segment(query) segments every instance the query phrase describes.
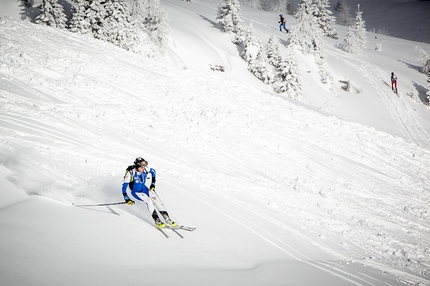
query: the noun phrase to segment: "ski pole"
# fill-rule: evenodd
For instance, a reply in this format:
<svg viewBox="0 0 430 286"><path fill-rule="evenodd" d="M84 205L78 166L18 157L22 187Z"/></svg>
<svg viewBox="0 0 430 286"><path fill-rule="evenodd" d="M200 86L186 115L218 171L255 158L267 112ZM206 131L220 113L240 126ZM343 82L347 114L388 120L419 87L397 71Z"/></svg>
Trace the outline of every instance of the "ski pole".
<svg viewBox="0 0 430 286"><path fill-rule="evenodd" d="M154 190L156 189L151 190L155 193L158 199L163 207L165 206L163 202L156 191Z"/></svg>
<svg viewBox="0 0 430 286"><path fill-rule="evenodd" d="M123 202L108 203L94 204L80 205L76 205L73 203L71 204L77 207L81 207L98 206L104 206L115 205L126 204L126 203L124 200Z"/></svg>

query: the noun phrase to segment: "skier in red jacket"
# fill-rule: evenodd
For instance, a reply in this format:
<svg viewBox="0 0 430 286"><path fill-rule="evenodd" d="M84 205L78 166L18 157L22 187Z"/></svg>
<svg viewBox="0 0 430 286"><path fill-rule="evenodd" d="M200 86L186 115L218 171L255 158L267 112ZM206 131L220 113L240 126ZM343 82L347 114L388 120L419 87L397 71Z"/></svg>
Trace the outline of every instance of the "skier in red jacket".
<svg viewBox="0 0 430 286"><path fill-rule="evenodd" d="M280 23L280 30L281 32L283 27L284 29L287 33L289 32L287 28L286 27L286 21L282 14L279 15L280 19L278 22L279 23Z"/></svg>
<svg viewBox="0 0 430 286"><path fill-rule="evenodd" d="M393 71L391 74L391 81L392 89L396 94L397 92L397 77L394 73Z"/></svg>

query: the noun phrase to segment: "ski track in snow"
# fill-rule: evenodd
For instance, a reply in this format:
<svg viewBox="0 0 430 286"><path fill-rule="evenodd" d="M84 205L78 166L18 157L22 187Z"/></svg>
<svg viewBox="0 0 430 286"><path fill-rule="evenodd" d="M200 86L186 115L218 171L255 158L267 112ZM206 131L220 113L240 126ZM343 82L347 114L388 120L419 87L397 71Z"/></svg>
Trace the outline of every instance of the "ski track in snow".
<svg viewBox="0 0 430 286"><path fill-rule="evenodd" d="M28 192L67 202L79 199L93 201L119 199L118 175L123 173L123 164L138 154L149 154L159 167L160 185L171 185L231 220L235 228L246 230L245 240L251 233L296 260L337 276L353 285L374 285L380 283L360 272L346 272L348 264L362 264L392 273L402 282L417 281L428 282L430 215L429 175L430 150L419 145L429 141L427 133L415 118L413 111L403 99L392 94L382 79L385 75L381 69L365 61L334 53L330 55L361 71L379 94L383 95L394 119L401 125L413 143L356 123L352 123L298 106L285 99L222 79L198 75L190 71L170 70L132 55L123 60L121 51L101 42L87 42L84 36L63 34L50 29L37 28L44 36L39 39L22 23L0 20L6 32L2 37L0 71L1 162L11 173L7 179ZM329 253L334 261L325 261L321 253L312 253L316 249ZM294 247L300 240L309 247L308 252ZM28 41L33 44L31 52L21 50ZM40 42L45 38L58 39L45 45ZM15 29L26 38L12 36ZM71 47L58 45L69 40ZM208 42L216 53L223 54ZM19 175L29 179L20 182ZM198 221L204 226L206 217Z"/></svg>
<svg viewBox="0 0 430 286"><path fill-rule="evenodd" d="M387 73L382 70L378 67L356 56L345 53L341 54L341 53L330 52L329 55L343 61L350 66L361 73L370 82L374 88L376 93L381 94L387 103L387 106L391 113L393 118L402 128L410 140L420 145L428 147L430 142L430 137L422 126L420 121L416 119L416 112L407 104L403 98L406 94L400 91L397 95L391 91L390 83L385 80L387 77Z"/></svg>

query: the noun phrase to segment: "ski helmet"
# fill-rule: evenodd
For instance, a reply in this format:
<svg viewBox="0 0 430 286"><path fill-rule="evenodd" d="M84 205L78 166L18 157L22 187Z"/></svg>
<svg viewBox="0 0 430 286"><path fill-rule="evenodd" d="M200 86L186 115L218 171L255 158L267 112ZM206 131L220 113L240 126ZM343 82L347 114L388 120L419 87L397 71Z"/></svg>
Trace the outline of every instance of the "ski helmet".
<svg viewBox="0 0 430 286"><path fill-rule="evenodd" d="M141 157L137 157L134 162L135 167L145 167L147 165L147 161Z"/></svg>

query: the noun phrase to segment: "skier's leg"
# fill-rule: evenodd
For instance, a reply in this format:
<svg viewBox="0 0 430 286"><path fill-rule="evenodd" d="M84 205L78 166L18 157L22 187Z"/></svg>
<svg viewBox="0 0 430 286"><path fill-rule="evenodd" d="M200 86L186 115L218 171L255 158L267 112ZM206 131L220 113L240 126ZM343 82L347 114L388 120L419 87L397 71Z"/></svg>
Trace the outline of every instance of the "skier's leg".
<svg viewBox="0 0 430 286"><path fill-rule="evenodd" d="M163 217L167 224L173 226L177 225L176 224L176 223L171 220L167 211L164 206L157 197L157 195L152 191L150 191L150 196L153 203L155 207Z"/></svg>
<svg viewBox="0 0 430 286"><path fill-rule="evenodd" d="M148 211L154 220L154 221L156 224L161 221L160 220L158 215L156 211L154 206L153 201L149 196L144 193L132 193L133 196L138 200L142 201L146 204Z"/></svg>

